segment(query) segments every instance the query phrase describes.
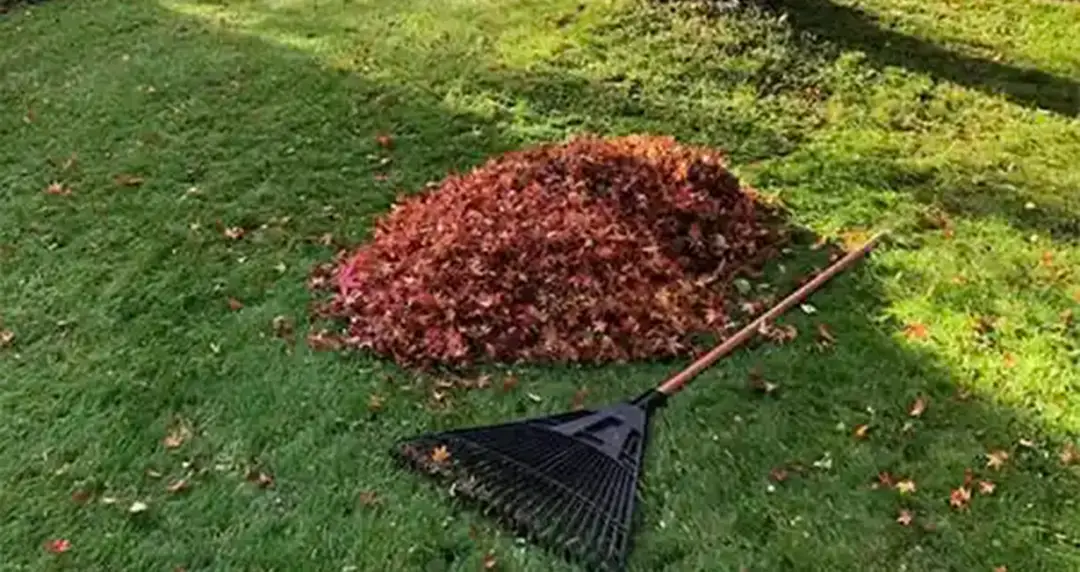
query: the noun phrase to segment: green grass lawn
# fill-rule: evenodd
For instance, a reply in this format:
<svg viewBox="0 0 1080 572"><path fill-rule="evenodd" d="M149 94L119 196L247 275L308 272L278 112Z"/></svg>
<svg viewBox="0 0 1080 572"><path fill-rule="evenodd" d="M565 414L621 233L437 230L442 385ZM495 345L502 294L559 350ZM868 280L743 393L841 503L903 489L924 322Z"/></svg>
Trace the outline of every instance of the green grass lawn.
<svg viewBox="0 0 1080 572"><path fill-rule="evenodd" d="M634 570L1080 570L1080 472L1058 459L1063 446L1080 436L1080 10L1080 4L1057 0L867 0L791 0L786 16L750 11L716 15L629 0L159 0L55 0L0 16L0 328L15 335L0 351L0 570L478 570L490 550L503 570L558 570L566 566L453 504L427 482L396 470L386 451L394 440L412 433L565 410L582 387L593 405L637 394L683 364L661 363L585 368L515 368L518 388L454 392L443 405L428 403L431 381L378 360L310 351L305 344L309 267L334 255L317 237L359 242L396 197L501 151L581 133L659 133L727 149L738 175L788 205L797 223L826 238L889 224L898 230L888 246L811 298L818 313L787 316L802 335L786 346L754 344L709 371L658 418L649 455ZM997 487L956 511L947 502L968 468ZM917 483L911 494L870 486L882 470ZM770 397L748 391L746 378L755 366L781 389ZM295 320L299 342L293 351L272 330L278 315ZM192 429L179 447L166 448L165 437L181 421ZM821 322L832 328L837 344L819 349L813 333ZM273 476L273 488L248 482L249 468ZM929 400L925 414L911 418L907 407L921 394ZM988 451L1010 452L1003 468L987 468ZM43 544L62 537L72 546L54 555ZM783 293L791 283L770 278L762 290ZM895 522L901 508L915 512L910 527ZM797 251L783 263L794 268L810 262ZM380 132L394 135L392 151L376 144ZM223 227L246 228L241 240L227 239ZM769 480L776 467L789 468L787 481ZM141 185L119 184L118 174L144 179ZM381 412L368 410L373 394L385 400ZM869 424L868 439L852 437L859 424ZM54 181L72 193L44 193ZM187 478L185 492L166 488Z"/></svg>

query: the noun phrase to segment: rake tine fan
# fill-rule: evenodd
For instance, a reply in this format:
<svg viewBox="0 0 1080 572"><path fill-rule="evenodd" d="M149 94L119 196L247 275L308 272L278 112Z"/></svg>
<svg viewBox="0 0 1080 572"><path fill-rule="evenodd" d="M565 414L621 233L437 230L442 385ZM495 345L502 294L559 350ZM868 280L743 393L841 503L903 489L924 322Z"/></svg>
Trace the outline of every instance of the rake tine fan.
<svg viewBox="0 0 1080 572"><path fill-rule="evenodd" d="M862 258L884 236L883 232L848 254L731 337L662 384L629 401L594 410L583 410L495 425L420 435L399 443L392 452L409 467L449 484L452 495L473 501L517 533L561 555L595 570L623 570L630 550L636 499L647 441L650 416L699 373L755 335L760 328L806 298L821 285Z"/></svg>

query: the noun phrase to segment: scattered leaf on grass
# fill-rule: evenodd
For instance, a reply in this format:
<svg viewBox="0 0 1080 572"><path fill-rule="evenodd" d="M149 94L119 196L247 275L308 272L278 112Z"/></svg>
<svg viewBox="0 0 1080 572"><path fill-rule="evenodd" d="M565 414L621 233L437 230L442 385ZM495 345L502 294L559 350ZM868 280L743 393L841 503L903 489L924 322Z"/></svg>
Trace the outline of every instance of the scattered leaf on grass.
<svg viewBox="0 0 1080 572"><path fill-rule="evenodd" d="M970 468L965 468L964 472L963 487L966 488L970 488L975 478L974 471Z"/></svg>
<svg viewBox="0 0 1080 572"><path fill-rule="evenodd" d="M898 516L895 521L903 526L908 526L912 523L914 516L913 512L907 509L901 509Z"/></svg>
<svg viewBox="0 0 1080 572"><path fill-rule="evenodd" d="M778 384L769 381L764 378L760 365L755 365L749 373L748 386L754 392L766 395L772 395L779 388Z"/></svg>
<svg viewBox="0 0 1080 572"><path fill-rule="evenodd" d="M9 346L13 344L15 337L15 333L10 330L6 329L4 330L0 330L0 348L4 348Z"/></svg>
<svg viewBox="0 0 1080 572"><path fill-rule="evenodd" d="M979 486L979 490L980 494L987 495L992 495L996 488L996 484L991 481L986 480L982 480L978 482Z"/></svg>
<svg viewBox="0 0 1080 572"><path fill-rule="evenodd" d="M782 345L794 339L798 336L798 331L794 326L789 324L781 325L762 323L759 329L759 333L769 340Z"/></svg>
<svg viewBox="0 0 1080 572"><path fill-rule="evenodd" d="M893 488L896 483L895 478L890 472L886 471L881 471L877 476L877 486L883 486L887 488Z"/></svg>
<svg viewBox="0 0 1080 572"><path fill-rule="evenodd" d="M379 146L388 149L393 147L394 142L392 136L387 134L380 134L376 137L376 141Z"/></svg>
<svg viewBox="0 0 1080 572"><path fill-rule="evenodd" d="M431 453L431 459L433 462L441 464L449 460L451 456L446 446L445 445L441 445L434 448Z"/></svg>
<svg viewBox="0 0 1080 572"><path fill-rule="evenodd" d="M149 505L142 501L135 501L128 507L128 512L132 514L139 514L145 512L149 509Z"/></svg>
<svg viewBox="0 0 1080 572"><path fill-rule="evenodd" d="M262 488L272 488L274 484L274 478L268 473L253 468L248 470L245 476L246 480Z"/></svg>
<svg viewBox="0 0 1080 572"><path fill-rule="evenodd" d="M191 436L191 430L185 422L181 421L175 424L169 431L167 435L163 439L163 445L168 449L176 449L183 445Z"/></svg>
<svg viewBox="0 0 1080 572"><path fill-rule="evenodd" d="M71 497L72 501L78 504L84 504L89 501L92 496L92 491L85 489L77 489L71 493Z"/></svg>
<svg viewBox="0 0 1080 572"><path fill-rule="evenodd" d="M928 335L928 329L923 323L913 323L905 326L904 335L909 339L925 339Z"/></svg>
<svg viewBox="0 0 1080 572"><path fill-rule="evenodd" d="M339 337L325 330L319 330L308 333L307 340L308 346L315 351L336 351L342 348L342 343Z"/></svg>
<svg viewBox="0 0 1080 572"><path fill-rule="evenodd" d="M114 181L117 185L127 187L136 187L142 185L144 182L144 178L130 174L119 174L114 177Z"/></svg>
<svg viewBox="0 0 1080 572"><path fill-rule="evenodd" d="M503 380L502 387L502 391L508 392L516 388L518 384L518 380L516 376L512 375L507 375Z"/></svg>
<svg viewBox="0 0 1080 572"><path fill-rule="evenodd" d="M373 413L377 412L382 411L385 402L383 398L377 394L373 394L369 397L368 404L368 410Z"/></svg>
<svg viewBox="0 0 1080 572"><path fill-rule="evenodd" d="M489 551L490 552L486 553L483 559L483 570L495 570L497 567L497 562L495 556L493 552Z"/></svg>
<svg viewBox="0 0 1080 572"><path fill-rule="evenodd" d="M994 572L1008 572L1007 566L999 566L995 567Z"/></svg>
<svg viewBox="0 0 1080 572"><path fill-rule="evenodd" d="M1009 458L1008 452L998 449L1000 450L994 450L987 454L987 458L988 458L986 466L993 469L1001 469Z"/></svg>
<svg viewBox="0 0 1080 572"><path fill-rule="evenodd" d="M374 491L363 491L358 494L358 499L361 505L366 506L373 506L379 503L380 499Z"/></svg>
<svg viewBox="0 0 1080 572"><path fill-rule="evenodd" d="M1059 455L1061 463L1067 466L1077 464L1080 460L1080 449L1077 448L1075 444L1070 442L1064 445Z"/></svg>
<svg viewBox="0 0 1080 572"><path fill-rule="evenodd" d="M771 469L769 475L770 479L778 483L786 481L789 477L789 473L785 468L781 467L775 467Z"/></svg>
<svg viewBox="0 0 1080 572"><path fill-rule="evenodd" d="M147 468L145 473L148 477L156 479L163 476L161 472L151 468Z"/></svg>
<svg viewBox="0 0 1080 572"><path fill-rule="evenodd" d="M949 503L952 508L959 509L967 508L971 498L971 490L965 487L961 487L956 489L953 489L950 495Z"/></svg>
<svg viewBox="0 0 1080 572"><path fill-rule="evenodd" d="M866 424L861 424L855 427L853 434L856 439L863 440L867 439L869 436L869 426Z"/></svg>
<svg viewBox="0 0 1080 572"><path fill-rule="evenodd" d="M45 194L57 196L72 196L72 190L61 182L53 182L45 188Z"/></svg>
<svg viewBox="0 0 1080 572"><path fill-rule="evenodd" d="M1010 352L1005 352L1003 359L1003 363L1006 368L1014 368L1017 362L1015 355Z"/></svg>
<svg viewBox="0 0 1080 572"><path fill-rule="evenodd" d="M913 417L920 417L925 411L927 406L927 402L925 398L919 395L909 408L908 414Z"/></svg>
<svg viewBox="0 0 1080 572"><path fill-rule="evenodd" d="M186 479L180 479L173 482L166 486L166 490L167 492L175 494L187 491L190 487L190 482Z"/></svg>
<svg viewBox="0 0 1080 572"><path fill-rule="evenodd" d="M72 546L70 541L66 539L54 539L46 543L46 550L51 553L56 554L66 553L71 550Z"/></svg>
<svg viewBox="0 0 1080 572"><path fill-rule="evenodd" d="M244 308L244 304L236 298L230 297L228 299L228 305L231 311L238 311L243 308Z"/></svg>
<svg viewBox="0 0 1080 572"><path fill-rule="evenodd" d="M279 315L272 319L272 325L274 335L280 338L289 339L292 337L294 330L294 325L292 320L285 316Z"/></svg>
<svg viewBox="0 0 1080 572"><path fill-rule="evenodd" d="M223 232L224 236L230 239L234 240L238 240L242 238L245 234L245 230L241 227L227 227Z"/></svg>
<svg viewBox="0 0 1080 572"><path fill-rule="evenodd" d="M914 493L917 489L916 483L911 479L904 479L897 482L895 486L896 490L902 494L910 494Z"/></svg>
<svg viewBox="0 0 1080 572"><path fill-rule="evenodd" d="M817 326L817 340L820 346L825 347L830 347L836 344L836 339L829 326L824 323L819 323Z"/></svg>
<svg viewBox="0 0 1080 572"><path fill-rule="evenodd" d="M586 399L589 393L588 389L584 388L579 388L575 393L572 399L572 410L576 411L584 409Z"/></svg>

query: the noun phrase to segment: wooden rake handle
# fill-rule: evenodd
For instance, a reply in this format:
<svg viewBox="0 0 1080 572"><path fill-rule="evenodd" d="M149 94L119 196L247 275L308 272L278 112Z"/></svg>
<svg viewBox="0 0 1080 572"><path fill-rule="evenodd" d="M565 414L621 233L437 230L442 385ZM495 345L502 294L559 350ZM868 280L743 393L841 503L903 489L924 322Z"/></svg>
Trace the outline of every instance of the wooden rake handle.
<svg viewBox="0 0 1080 572"><path fill-rule="evenodd" d="M776 319L797 304L801 303L812 293L834 276L847 269L866 255L888 232L881 232L871 238L861 247L846 254L767 312L761 315L738 332L704 355L680 372L666 380L657 388L658 392L670 397L678 392L691 380L718 360L730 353L759 332L761 326Z"/></svg>

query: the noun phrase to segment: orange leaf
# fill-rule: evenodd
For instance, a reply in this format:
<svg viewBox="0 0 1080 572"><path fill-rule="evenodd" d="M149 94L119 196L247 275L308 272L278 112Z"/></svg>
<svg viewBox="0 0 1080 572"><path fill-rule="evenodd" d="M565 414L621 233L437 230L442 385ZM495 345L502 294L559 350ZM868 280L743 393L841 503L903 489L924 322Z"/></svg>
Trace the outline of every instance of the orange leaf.
<svg viewBox="0 0 1080 572"><path fill-rule="evenodd" d="M994 469L999 469L1004 466L1009 457L1009 453L1003 450L995 450L987 454L988 459L986 467Z"/></svg>
<svg viewBox="0 0 1080 572"><path fill-rule="evenodd" d="M238 311L244 307L244 304L236 298L231 297L227 299L229 308L233 311Z"/></svg>
<svg viewBox="0 0 1080 572"><path fill-rule="evenodd" d="M894 476L890 473L886 471L883 471L878 473L877 479L878 483L882 486L886 487L891 488L895 485L895 480Z"/></svg>
<svg viewBox="0 0 1080 572"><path fill-rule="evenodd" d="M902 509L895 521L904 526L909 526L913 520L914 515L912 511L906 509Z"/></svg>
<svg viewBox="0 0 1080 572"><path fill-rule="evenodd" d="M1051 251L1044 251L1041 256L1041 264L1045 267L1052 267L1054 260L1054 253Z"/></svg>
<svg viewBox="0 0 1080 572"><path fill-rule="evenodd" d="M502 385L502 391L507 392L512 390L517 387L518 381L517 377L513 375L509 375L504 378Z"/></svg>
<svg viewBox="0 0 1080 572"><path fill-rule="evenodd" d="M869 426L866 424L861 424L855 427L854 434L855 439L864 440L869 437Z"/></svg>
<svg viewBox="0 0 1080 572"><path fill-rule="evenodd" d="M971 498L971 493L970 489L963 487L951 491L949 502L951 507L958 509L966 508Z"/></svg>
<svg viewBox="0 0 1080 572"><path fill-rule="evenodd" d="M905 479L896 483L896 490L902 494L910 494L915 492L917 488L915 482L911 479Z"/></svg>
<svg viewBox="0 0 1080 572"><path fill-rule="evenodd" d="M376 137L376 141L379 146L388 149L393 147L394 141L391 135L385 134L380 134Z"/></svg>
<svg viewBox="0 0 1080 572"><path fill-rule="evenodd" d="M384 405L384 399L380 396L376 394L372 394L369 398L368 405L368 410L371 412L378 412L382 410Z"/></svg>
<svg viewBox="0 0 1080 572"><path fill-rule="evenodd" d="M980 494L987 495L993 494L995 490L996 486L992 481L982 480L979 483L979 490Z"/></svg>
<svg viewBox="0 0 1080 572"><path fill-rule="evenodd" d="M489 551L490 552L486 553L483 559L483 570L495 570L497 567L497 562L494 553Z"/></svg>
<svg viewBox="0 0 1080 572"><path fill-rule="evenodd" d="M925 412L927 405L926 400L920 395L911 405L908 412L910 416L915 417L919 417Z"/></svg>
<svg viewBox="0 0 1080 572"><path fill-rule="evenodd" d="M1017 361L1015 356L1010 352L1005 352L1003 359L1004 366L1007 368L1012 368L1016 366Z"/></svg>
<svg viewBox="0 0 1080 572"><path fill-rule="evenodd" d="M118 186L135 187L142 185L144 181L143 178L135 175L127 174L119 174L114 177L114 181Z"/></svg>
<svg viewBox="0 0 1080 572"><path fill-rule="evenodd" d="M46 544L46 548L50 553L58 554L68 552L72 546L70 542L66 539L55 539L50 541Z"/></svg>
<svg viewBox="0 0 1080 572"><path fill-rule="evenodd" d="M441 445L433 449L431 453L431 459L433 462L441 464L449 460L451 455L445 445Z"/></svg>
<svg viewBox="0 0 1080 572"><path fill-rule="evenodd" d="M925 339L928 335L928 329L923 323L913 323L906 326L905 325L904 334L908 339Z"/></svg>

